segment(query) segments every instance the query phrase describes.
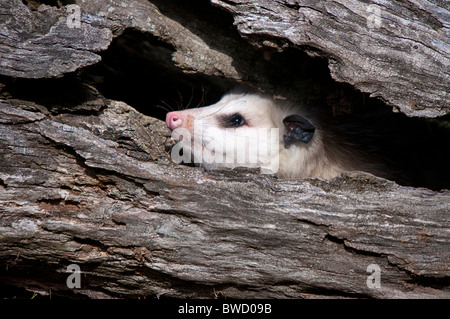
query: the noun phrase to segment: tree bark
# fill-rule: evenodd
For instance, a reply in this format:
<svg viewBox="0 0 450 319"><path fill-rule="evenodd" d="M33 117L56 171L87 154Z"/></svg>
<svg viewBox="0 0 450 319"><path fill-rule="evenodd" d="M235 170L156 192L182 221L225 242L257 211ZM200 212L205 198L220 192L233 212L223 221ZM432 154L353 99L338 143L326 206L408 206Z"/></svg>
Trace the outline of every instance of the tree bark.
<svg viewBox="0 0 450 319"><path fill-rule="evenodd" d="M334 179L281 180L249 170L206 172L200 168L174 165L170 158L171 136L163 122L141 114L125 103L105 98L87 83L73 86L67 76L101 60L102 52L129 27L154 36L164 44L151 51L150 58L169 74L177 69L248 83L270 91L273 79L263 68L271 58L270 50L285 50L289 46L326 57L333 77L382 98L409 115L438 116L448 112L448 40L448 11L441 2L425 8L421 1L397 2L381 9L381 29L368 28L366 7L356 0L344 2L264 1L211 1L216 5L233 13L237 27L246 39L266 52L267 61L241 39L228 33L225 20L210 21L207 14L196 16L192 11L174 10L179 2L133 0L126 2L99 0L76 3L81 10L81 26L74 31L65 20L71 12L65 7L0 0L0 71L7 86L0 85L0 283L5 287L20 287L43 294L100 298L152 297L309 298L332 297L415 298L449 298L449 228L450 192L399 186L393 182L362 173L348 173ZM48 82L28 82L24 79L59 78L50 84L60 83L67 91L58 89L25 95L37 84L41 90ZM66 269L74 263L81 269L81 288L68 288L66 279L72 274ZM325 81L319 91L326 91L330 82ZM285 84L285 92L298 88Z"/></svg>
<svg viewBox="0 0 450 319"><path fill-rule="evenodd" d="M348 83L373 97L379 97L393 107L410 116L435 117L449 113L450 72L447 67L450 63L450 28L448 24L450 18L449 5L444 1L429 2L420 0L374 4L369 5L363 1L269 1L261 0L231 1L211 0L212 3L233 13L238 31L252 44L270 51L282 51L291 46L305 51L312 55L326 57L333 79ZM118 36L125 28L134 28L151 34L174 47L172 61L187 72L197 72L247 82L266 89L273 89L273 85L263 72L263 62L219 23L206 23L208 16L197 16L177 10L177 6L184 7L181 3L156 0L151 2L140 0L118 3L114 1L98 0L86 2L77 1L81 14L80 28L69 28L67 22L72 12L64 7L58 8L42 5L34 11L29 9L20 0L3 1L1 5L3 31L0 35L0 52L2 56L1 74L28 78L55 77L99 61L98 51L104 50L110 42L113 34Z"/></svg>
<svg viewBox="0 0 450 319"><path fill-rule="evenodd" d="M449 112L450 82L450 24L449 2L443 1L424 1L420 0L371 4L366 1L295 1L233 0L229 1L212 0L213 3L232 12L235 18L235 24L242 35L254 44L261 47L274 46L280 47L289 46L303 47L312 54L327 57L332 77L338 81L349 83L374 97L380 97L389 104L412 116L439 116Z"/></svg>
<svg viewBox="0 0 450 319"><path fill-rule="evenodd" d="M2 29L0 36L1 74L15 77L30 78L56 77L83 67L100 61L100 56L94 53L106 49L112 40L112 31L107 28L108 24L106 20L99 20L88 14L83 16L83 23L78 27L71 27L69 21L69 11L65 7L59 8L43 5L35 10L31 10L23 4L21 0L2 0L0 4L0 13Z"/></svg>
<svg viewBox="0 0 450 319"><path fill-rule="evenodd" d="M81 288L75 292L94 297L155 296L188 297L212 297L218 293L226 297L316 297L321 296L346 297L448 297L449 231L450 194L404 187L369 175L345 175L330 181L312 179L283 181L250 172L205 173L201 169L142 162L128 155L129 148L103 137L125 134L130 128L112 123L128 123L134 111L123 103L109 102L101 116L70 116L55 118L41 113L32 105L1 103L1 169L0 176L2 281L36 290L57 293L65 289L66 267L78 263L83 274ZM367 268L374 263L381 269L381 288L369 288L366 282L369 275ZM155 133L155 144L164 143L164 133L157 142Z"/></svg>

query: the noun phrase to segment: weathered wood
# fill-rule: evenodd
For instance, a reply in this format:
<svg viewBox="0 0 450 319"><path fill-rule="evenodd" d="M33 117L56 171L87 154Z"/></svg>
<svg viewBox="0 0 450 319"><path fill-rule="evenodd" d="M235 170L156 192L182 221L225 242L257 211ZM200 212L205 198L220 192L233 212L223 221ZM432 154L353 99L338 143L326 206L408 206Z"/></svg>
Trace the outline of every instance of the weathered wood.
<svg viewBox="0 0 450 319"><path fill-rule="evenodd" d="M289 47L294 47L315 56L326 57L333 79L347 83L374 97L380 97L390 105L411 116L437 117L449 112L450 76L449 13L448 4L444 1L431 2L419 0L400 2L381 2L373 4L358 0L344 1L268 1L262 0L230 1L212 0L213 4L232 13L239 31L250 43L267 51L282 51ZM58 8L42 5L33 11L19 0L0 2L2 32L0 32L0 74L19 77L34 78L59 76L99 61L98 51L106 49L112 38L112 34L119 35L125 28L133 28L155 36L173 47L172 61L187 72L197 72L247 82L268 90L273 90L274 79L268 80L263 60L251 49L230 33L223 21L217 20L210 23L208 17L178 10L178 1L143 0L121 1L94 0L77 3L81 13L80 28L69 28L66 23L72 12L65 7ZM317 90L317 83L305 88L301 84L291 79L292 90L301 95L307 90ZM207 7L208 3L202 3L199 7ZM330 82L325 84L331 92Z"/></svg>
<svg viewBox="0 0 450 319"><path fill-rule="evenodd" d="M72 27L67 22L71 11L67 11L65 7L57 8L45 5L41 5L37 11L32 11L19 0L1 0L0 5L0 70L1 74L15 77L32 78L55 77L95 63L100 61L100 55L93 53L106 49L112 40L112 31L100 23L94 16L87 14L82 15L79 27ZM107 25L106 21L101 21Z"/></svg>
<svg viewBox="0 0 450 319"><path fill-rule="evenodd" d="M292 45L303 48L312 54L326 57L333 78L339 81L349 83L375 97L382 97L387 103L411 116L439 116L449 112L450 86L450 18L449 3L445 1L434 2L418 0L397 2L387 1L370 2L357 0L347 1L328 1L290 0L276 1L254 0L211 0L214 4L232 12L235 18L235 24L242 35L257 46L264 47L283 47Z"/></svg>
<svg viewBox="0 0 450 319"><path fill-rule="evenodd" d="M161 50L141 53L167 71L175 69L246 82L273 92L294 91L301 95L311 90L318 96L337 87L327 79L288 78L281 84L285 73L273 78L273 71L288 70L295 60L272 65L274 51L282 51L289 47L327 58L333 77L382 98L409 115L437 116L448 112L448 12L443 2L426 8L423 1L381 3L381 28L368 27L370 14L362 1L353 0L340 4L336 1L212 1L216 5L233 13L238 29L247 40L264 51L262 55L235 34L216 11L213 16L183 9L194 5L183 1L141 0L124 1L106 0L76 1L81 11L79 28L69 28L66 21L70 13L65 6L36 5L39 1L0 0L0 73L8 78L6 92L0 83L0 284L21 287L44 294L81 295L97 298L156 296L181 297L271 297L282 298L363 297L387 298L404 297L449 298L449 224L450 192L404 187L370 175L353 173L330 180L282 180L245 170L210 172L197 168L171 165L169 151L169 133L162 122L142 115L124 103L103 98L97 91L84 95L85 84L53 99L21 94L31 89L25 83L44 88L43 82L12 82L11 78L38 78L61 77L99 61L99 53L108 47L113 38L129 27L152 35L164 44ZM81 289L69 289L66 284L69 264L78 264L82 270ZM367 283L369 265L377 265L381 268L380 288L371 288Z"/></svg>
<svg viewBox="0 0 450 319"><path fill-rule="evenodd" d="M111 121L126 123L133 110L123 103L109 102L100 116L70 115L55 117L38 111L37 105L2 101L1 105L0 140L0 238L1 282L41 292L67 293L65 268L70 264L78 264L83 272L81 287L77 293L99 298L140 296L213 297L218 294L227 297L381 297L449 297L449 224L450 193L403 187L369 175L346 175L330 181L316 180L279 180L245 171L206 173L201 169L143 162L129 156L129 147L104 138L125 134L129 128L125 126L111 126ZM381 270L381 288L370 289L366 283L368 277L367 266L377 264ZM164 143L166 137L162 133L157 143Z"/></svg>

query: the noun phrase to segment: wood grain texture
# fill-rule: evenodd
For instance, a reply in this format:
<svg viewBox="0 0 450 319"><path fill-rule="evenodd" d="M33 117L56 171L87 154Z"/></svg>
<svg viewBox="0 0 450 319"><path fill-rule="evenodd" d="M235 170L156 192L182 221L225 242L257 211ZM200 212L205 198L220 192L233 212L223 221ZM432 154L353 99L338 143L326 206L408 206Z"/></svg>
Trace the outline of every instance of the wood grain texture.
<svg viewBox="0 0 450 319"><path fill-rule="evenodd" d="M294 79L268 76L289 65L296 72L294 60L271 65L276 52L291 49L326 58L333 77L382 99L410 116L437 116L448 113L449 75L448 5L442 1L411 1L379 2L381 26L369 27L368 3L361 1L310 1L212 0L219 12L188 10L184 1L140 0L125 1L109 0L75 1L81 11L81 28L67 28L67 6L32 5L34 1L0 0L0 139L0 283L46 294L100 298L154 297L317 298L329 297L412 298L450 298L449 277L450 192L400 186L392 182L362 173L345 174L330 181L316 179L283 180L246 170L206 172L199 168L173 165L169 158L170 134L162 121L146 117L124 103L104 98L92 87L68 75L100 61L100 53L127 29L135 30L121 40L133 38L144 43L126 57L132 59L141 48L147 58L170 75L174 69L239 82L246 82L263 89L286 89L319 96L341 90L331 79L311 74ZM66 284L68 264L81 266L81 289L69 289ZM367 286L369 264L381 267L380 289ZM242 38L233 29L224 9L232 13ZM57 78L54 82L15 80ZM53 91L45 89L47 83L58 84ZM64 85L75 86L66 91Z"/></svg>
<svg viewBox="0 0 450 319"><path fill-rule="evenodd" d="M444 1L367 2L362 0L342 1L268 1L262 0L230 1L212 0L213 5L233 13L236 26L242 36L253 45L268 51L282 51L292 47L327 59L331 75L335 80L351 84L359 90L380 98L390 105L410 116L435 117L449 113L450 76L448 65L450 65L450 14L448 4ZM173 47L172 61L187 72L200 73L248 82L267 89L274 85L264 78L264 65L256 54L224 28L224 22L217 20L217 24L209 23L202 17L176 10L177 4L157 0L151 1L135 0L126 2L99 0L77 3L81 13L81 28L68 28L67 23L70 13L65 6L59 8L43 5L33 11L18 0L0 2L2 25L0 46L1 74L27 78L57 77L100 61L98 53L108 47L114 35L119 35L125 28L133 28L155 36Z"/></svg>
<svg viewBox="0 0 450 319"><path fill-rule="evenodd" d="M57 8L45 5L41 5L37 11L30 10L21 0L1 0L0 5L1 28L0 37L0 74L24 78L36 78L57 77L80 68L99 62L101 58L96 52L107 49L112 39L112 32L106 26L96 25L95 17L91 15L81 15L80 27L70 28L67 23L70 12L65 7Z"/></svg>
<svg viewBox="0 0 450 319"><path fill-rule="evenodd" d="M350 83L360 90L382 98L389 104L412 116L439 116L449 112L450 76L450 14L448 1L424 1L420 0L396 2L382 1L369 2L356 0L348 1L316 1L302 0L296 1L234 0L228 1L212 0L212 3L233 13L236 27L244 37L259 47L277 46L281 49L286 46L295 46L327 58L332 77L338 81Z"/></svg>
<svg viewBox="0 0 450 319"><path fill-rule="evenodd" d="M391 182L363 174L345 175L332 180L281 180L247 171L206 172L197 168L143 162L127 155L128 150L121 145L98 134L102 131L120 135L127 131L125 127L110 128L111 118L124 124L131 109L122 103L108 103L102 117L90 119L85 115L73 115L54 118L38 111L34 105L2 103L0 131L0 239L1 281L44 293L51 289L53 294L68 292L65 269L70 264L78 264L82 271L82 287L77 293L97 298L157 296L182 297L215 297L219 291L221 296L242 298L261 297L292 298L347 297L405 298L414 297L449 297L449 193L402 187ZM370 289L367 285L367 266L377 263L381 270L381 289Z"/></svg>

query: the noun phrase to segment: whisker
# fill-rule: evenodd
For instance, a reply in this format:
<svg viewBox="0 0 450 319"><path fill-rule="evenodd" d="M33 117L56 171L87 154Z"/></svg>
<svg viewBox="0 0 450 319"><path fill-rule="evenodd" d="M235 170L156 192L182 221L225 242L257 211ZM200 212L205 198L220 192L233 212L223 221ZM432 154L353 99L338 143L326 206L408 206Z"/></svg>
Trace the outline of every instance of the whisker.
<svg viewBox="0 0 450 319"><path fill-rule="evenodd" d="M202 83L201 88L202 92L200 101L199 102L197 105L197 108L203 106L205 103L206 97L206 93L207 93Z"/></svg>
<svg viewBox="0 0 450 319"><path fill-rule="evenodd" d="M164 110L168 112L170 112L174 110L172 109L168 109L170 108L159 105L155 105L153 106Z"/></svg>
<svg viewBox="0 0 450 319"><path fill-rule="evenodd" d="M193 100L194 96L194 90L192 86L191 87L191 96L189 101L187 105L187 107L188 109L191 104Z"/></svg>
<svg viewBox="0 0 450 319"><path fill-rule="evenodd" d="M171 111L175 111L174 107L172 105L161 99L158 100L165 105L167 108L169 112L169 110ZM177 110L179 110L179 107L177 107Z"/></svg>
<svg viewBox="0 0 450 319"><path fill-rule="evenodd" d="M179 105L178 110L184 110L187 108L184 106L183 99L182 95L179 89L177 88L175 88L178 95L179 100L179 104L177 105Z"/></svg>

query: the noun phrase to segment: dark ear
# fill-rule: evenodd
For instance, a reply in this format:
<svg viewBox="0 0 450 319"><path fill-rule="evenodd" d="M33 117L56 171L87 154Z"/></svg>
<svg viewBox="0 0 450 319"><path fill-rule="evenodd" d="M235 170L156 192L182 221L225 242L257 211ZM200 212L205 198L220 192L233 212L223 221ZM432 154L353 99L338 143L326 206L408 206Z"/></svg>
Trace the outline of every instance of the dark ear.
<svg viewBox="0 0 450 319"><path fill-rule="evenodd" d="M302 116L296 114L290 115L284 118L283 122L285 126L285 133L283 137L285 146L286 149L292 144L298 142L306 143L310 142L313 136L315 131L315 127L309 120Z"/></svg>

